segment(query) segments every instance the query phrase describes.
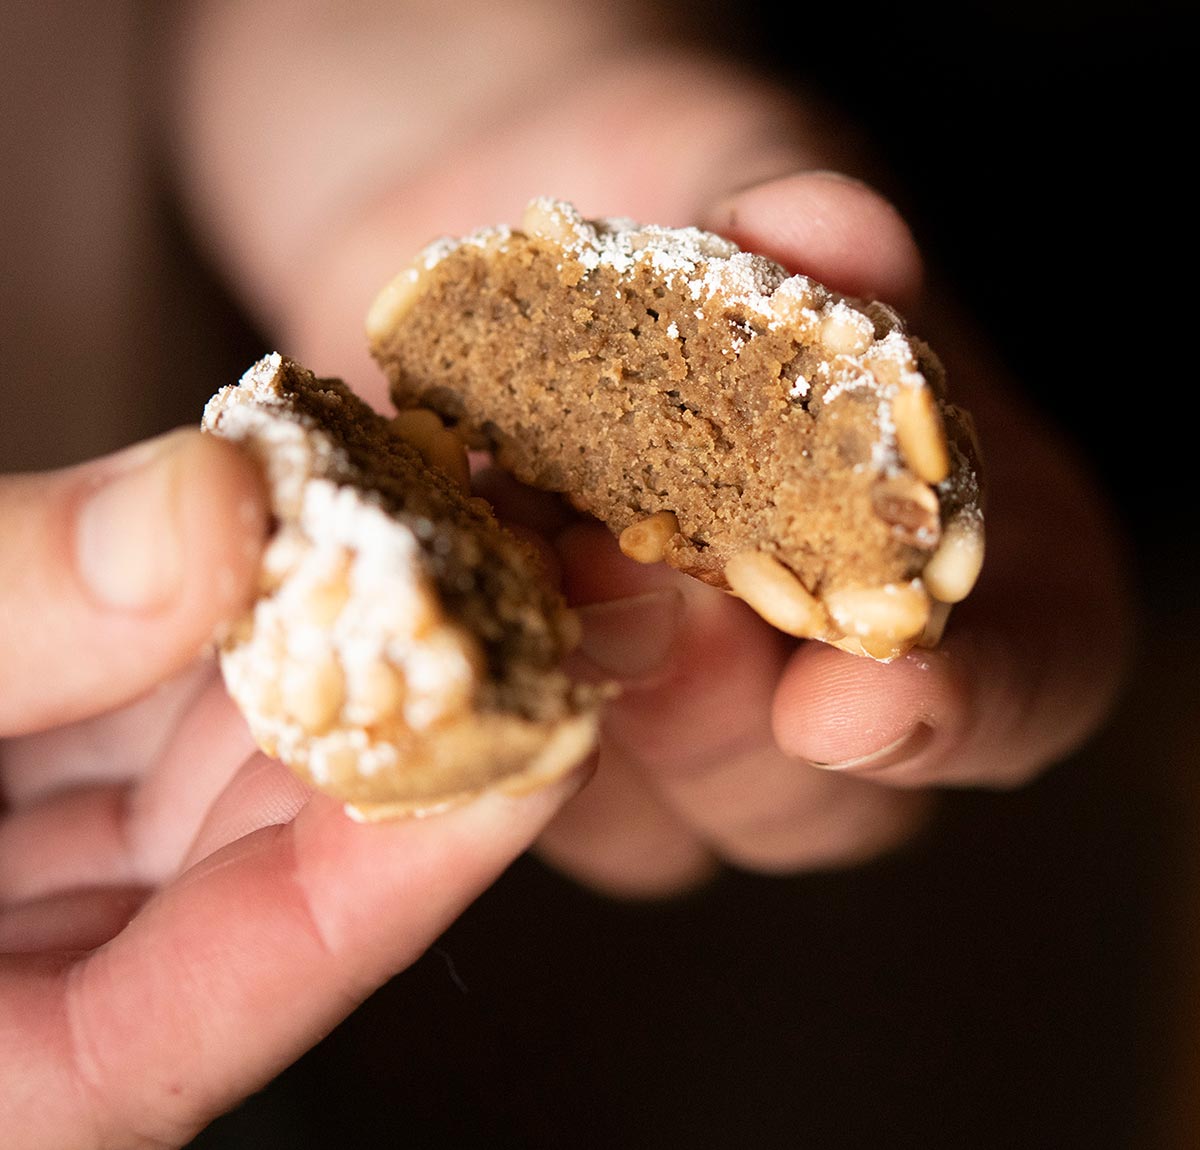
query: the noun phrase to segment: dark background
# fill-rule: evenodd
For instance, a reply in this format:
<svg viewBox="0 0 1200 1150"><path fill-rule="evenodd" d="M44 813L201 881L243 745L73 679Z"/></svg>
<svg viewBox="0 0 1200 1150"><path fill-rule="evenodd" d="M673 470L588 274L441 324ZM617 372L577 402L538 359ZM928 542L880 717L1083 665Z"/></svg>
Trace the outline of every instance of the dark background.
<svg viewBox="0 0 1200 1150"><path fill-rule="evenodd" d="M1100 1148L1160 1146L1188 1072L1189 1000L1199 982L1197 911L1196 640L1191 306L1182 267L1192 214L1184 159L1194 136L1180 105L1183 34L1162 5L1080 16L1063 5L959 6L956 13L847 6L782 19L770 5L702 3L694 11L726 44L825 94L855 117L896 178L892 189L936 270L991 337L1016 379L1085 456L1123 522L1139 614L1129 689L1111 724L1086 747L1020 793L947 795L936 824L905 852L854 872L769 879L729 873L704 892L663 905L622 905L594 898L528 859L518 862L413 969L391 982L291 1071L196 1140L195 1147L765 1147ZM261 350L248 332L229 349L234 375Z"/></svg>

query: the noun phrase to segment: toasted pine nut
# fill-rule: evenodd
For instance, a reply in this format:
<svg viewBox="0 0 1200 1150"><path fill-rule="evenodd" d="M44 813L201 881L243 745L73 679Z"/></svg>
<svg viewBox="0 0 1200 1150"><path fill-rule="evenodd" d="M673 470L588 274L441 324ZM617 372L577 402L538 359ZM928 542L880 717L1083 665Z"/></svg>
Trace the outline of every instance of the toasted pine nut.
<svg viewBox="0 0 1200 1150"><path fill-rule="evenodd" d="M949 603L934 601L931 605L929 618L924 628L916 641L916 645L928 649L936 647L942 638L952 607Z"/></svg>
<svg viewBox="0 0 1200 1150"><path fill-rule="evenodd" d="M765 552L747 550L739 553L727 562L724 573L731 589L765 620L784 632L800 638L818 637L826 630L827 622L821 605L788 568Z"/></svg>
<svg viewBox="0 0 1200 1150"><path fill-rule="evenodd" d="M393 716L398 712L404 698L404 682L399 672L386 661L376 660L354 672L351 681L350 698L355 718L364 723L378 723Z"/></svg>
<svg viewBox="0 0 1200 1150"><path fill-rule="evenodd" d="M282 701L285 712L309 734L318 735L328 730L339 714L344 696L344 677L340 662L330 654L312 661L292 663L285 667L282 677Z"/></svg>
<svg viewBox="0 0 1200 1150"><path fill-rule="evenodd" d="M618 542L622 553L640 563L650 564L662 561L666 548L670 541L679 531L678 519L672 511L659 511L631 525L621 532Z"/></svg>
<svg viewBox="0 0 1200 1150"><path fill-rule="evenodd" d="M943 425L932 390L925 386L900 385L892 401L892 413L899 449L912 471L929 484L938 484L950 474L950 458Z"/></svg>
<svg viewBox="0 0 1200 1150"><path fill-rule="evenodd" d="M869 319L844 307L840 307L829 314L822 320L819 331L820 342L827 353L834 355L859 355L871 345L873 337L873 325Z"/></svg>
<svg viewBox="0 0 1200 1150"><path fill-rule="evenodd" d="M354 749L346 745L325 746L314 747L308 762L308 769L314 780L319 786L338 785L346 785L359 774L359 759Z"/></svg>
<svg viewBox="0 0 1200 1150"><path fill-rule="evenodd" d="M444 429L422 454L428 464L443 471L458 487L465 494L470 494L470 467L467 449L460 438L448 429Z"/></svg>
<svg viewBox="0 0 1200 1150"><path fill-rule="evenodd" d="M881 339L889 333L893 331L905 332L906 328L905 322L898 312L890 306L879 301L867 302L863 313L874 323L876 339Z"/></svg>
<svg viewBox="0 0 1200 1150"><path fill-rule="evenodd" d="M389 428L399 437L423 454L428 445L445 430L440 417L433 411L427 408L417 407L400 411L390 420Z"/></svg>
<svg viewBox="0 0 1200 1150"><path fill-rule="evenodd" d="M254 708L259 712L265 715L278 716L284 709L282 689L279 679L273 676L264 675L258 680L251 683L248 692L253 701Z"/></svg>
<svg viewBox="0 0 1200 1150"><path fill-rule="evenodd" d="M419 294L420 269L414 265L398 274L380 291L370 306L366 319L366 333L370 342L375 344L384 339L412 307Z"/></svg>
<svg viewBox="0 0 1200 1150"><path fill-rule="evenodd" d="M786 280L770 297L769 304L772 313L780 322L797 324L806 328L813 319L813 313L822 307L827 297L823 287L798 274Z"/></svg>
<svg viewBox="0 0 1200 1150"><path fill-rule="evenodd" d="M305 553L305 544L295 531L282 530L272 537L264 552L260 580L260 591L266 593L274 590L297 568Z"/></svg>
<svg viewBox="0 0 1200 1150"><path fill-rule="evenodd" d="M899 641L909 639L921 633L929 616L930 599L918 582L867 587L843 587L830 590L824 597L824 604L835 625L847 636L854 636L866 641Z"/></svg>
<svg viewBox="0 0 1200 1150"><path fill-rule="evenodd" d="M332 565L332 569L305 589L301 597L303 610L307 620L322 627L330 627L341 612L350 596L348 573L350 556L344 549Z"/></svg>
<svg viewBox="0 0 1200 1150"><path fill-rule="evenodd" d="M939 502L937 494L925 483L906 472L881 479L874 486L871 493L872 505L877 515L892 527L893 533L905 543L931 550L937 543L940 535Z"/></svg>
<svg viewBox="0 0 1200 1150"><path fill-rule="evenodd" d="M425 408L414 408L399 412L391 421L390 425L394 433L418 451L427 465L442 470L465 492L470 493L470 470L466 447L458 436L444 427L440 418L435 412Z"/></svg>
<svg viewBox="0 0 1200 1150"><path fill-rule="evenodd" d="M945 603L958 603L970 593L981 571L985 551L984 534L981 524L976 520L958 517L946 525L940 545L923 570L922 579L929 593L936 599Z"/></svg>
<svg viewBox="0 0 1200 1150"><path fill-rule="evenodd" d="M521 228L524 232L554 240L565 245L570 243L576 238L574 225L564 214L548 201L538 199L529 203L525 209L522 217Z"/></svg>

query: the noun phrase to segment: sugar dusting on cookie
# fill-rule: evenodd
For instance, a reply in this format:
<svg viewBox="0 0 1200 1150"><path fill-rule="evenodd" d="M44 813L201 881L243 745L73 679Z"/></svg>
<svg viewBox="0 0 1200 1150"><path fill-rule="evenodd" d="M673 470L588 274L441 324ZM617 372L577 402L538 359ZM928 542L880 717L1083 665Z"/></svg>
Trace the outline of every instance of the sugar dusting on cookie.
<svg viewBox="0 0 1200 1150"><path fill-rule="evenodd" d="M662 561L715 586L734 591L769 620L786 619L789 634L831 642L872 658L893 659L917 641L935 641L931 619L976 576L983 536L978 460L968 422L946 401L941 365L888 305L850 298L706 231L638 223L622 217L588 219L564 201L544 197L529 202L519 228L495 227L437 241L378 295L367 323L373 353L389 375L397 403L427 403L525 483L565 493L575 506L602 519L619 538L658 522L678 525L661 542Z"/></svg>
<svg viewBox="0 0 1200 1150"><path fill-rule="evenodd" d="M551 666L525 671L530 690L547 694L547 720L478 709L496 706L482 640L447 610L435 553L452 539L464 554L483 555L470 531L497 531L492 519L465 510L454 520L454 486L426 469L417 451L387 435L386 423L336 381L318 380L276 353L255 364L237 385L222 389L206 406L202 427L238 443L261 461L277 526L263 556L258 596L249 612L221 637L221 664L228 689L242 710L258 744L319 787L350 800L359 815L427 810L483 788L492 772L565 769L590 746L594 725L589 712L577 713L570 682ZM441 507L451 518L439 526L424 514L401 514L364 470L364 435L375 445L377 467L403 471L409 483L433 485L418 507ZM535 598L526 603L528 626L536 619ZM552 761L543 752L555 745L562 754ZM496 765L485 759L489 745L496 751Z"/></svg>
<svg viewBox="0 0 1200 1150"><path fill-rule="evenodd" d="M396 736L403 728L418 733L468 707L478 675L479 652L469 637L445 627L420 560L421 549L410 528L389 515L372 492L362 490L346 453L309 418L296 411L281 383L282 358L274 354L255 364L239 386L220 391L205 408L205 425L250 448L265 462L273 513L285 523L269 543L263 566L264 581L245 640L227 645L222 664L231 692L257 701L247 716L258 741L289 762L304 763L318 784L328 783L352 761L356 771L369 776L397 761Z"/></svg>
<svg viewBox="0 0 1200 1150"><path fill-rule="evenodd" d="M744 319L729 336L724 353L736 357L761 329L775 330L786 324L810 326L834 356L814 360L808 373L797 375L789 394L796 403L806 403L817 389L828 404L847 391L870 388L879 398L879 422L871 466L894 470L900 466L889 402L897 385L924 385L898 314L881 303L859 304L800 274L792 274L773 260L741 249L720 235L694 227L671 227L645 224L623 217L586 218L570 203L550 197L537 197L528 204L521 224L525 232L548 235L562 246L565 255L577 261L585 276L603 267L625 276L640 263L650 266L670 288L682 284L697 303L696 317L705 318L705 305L716 304L725 314L736 310ZM480 228L460 237L441 236L423 249L410 274L415 285L418 267L430 271L461 247L506 251L515 234L507 224ZM678 327L673 321L667 334L678 339ZM854 359L869 348L866 363ZM871 371L890 362L890 370Z"/></svg>

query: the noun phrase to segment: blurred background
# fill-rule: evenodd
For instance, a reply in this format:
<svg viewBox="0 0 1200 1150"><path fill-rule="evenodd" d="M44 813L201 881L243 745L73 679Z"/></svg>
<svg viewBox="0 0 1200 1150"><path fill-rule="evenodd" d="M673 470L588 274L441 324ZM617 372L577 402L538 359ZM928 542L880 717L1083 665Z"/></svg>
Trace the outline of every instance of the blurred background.
<svg viewBox="0 0 1200 1150"><path fill-rule="evenodd" d="M948 291L978 320L1016 379L1094 469L1127 536L1138 613L1133 667L1121 707L1092 743L1017 794L948 794L933 826L904 852L853 872L768 879L728 872L709 888L668 904L625 905L590 896L530 859L519 861L414 968L385 987L297 1065L194 1142L201 1149L352 1146L559 1147L1179 1147L1200 1145L1200 835L1195 506L1191 308L1181 267L1193 212L1183 168L1191 134L1181 107L1184 35L1163 3L1105 16L1056 3L904 8L836 5L782 16L768 3L700 0L680 12L724 47L849 112L885 166L884 180ZM204 399L271 346L237 309L195 242L164 177L146 159L144 62L128 51L150 25L141 5L7 4L0 16L7 88L0 143L5 261L0 269L0 468L54 467L197 417Z"/></svg>

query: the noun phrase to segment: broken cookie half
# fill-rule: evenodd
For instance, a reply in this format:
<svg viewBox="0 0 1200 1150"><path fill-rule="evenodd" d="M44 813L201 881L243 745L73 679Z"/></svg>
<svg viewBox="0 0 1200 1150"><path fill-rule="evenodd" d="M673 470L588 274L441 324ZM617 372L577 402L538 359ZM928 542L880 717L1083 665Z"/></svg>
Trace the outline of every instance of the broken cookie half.
<svg viewBox="0 0 1200 1150"><path fill-rule="evenodd" d="M777 628L882 660L937 641L951 605L969 594L984 559L983 513L978 454L968 416L945 399L943 372L928 347L908 335L900 318L886 305L854 301L708 232L643 225L624 219L586 220L568 203L541 198L528 206L520 229L493 227L432 244L378 296L367 318L368 338L399 408L432 408L472 446L493 451L499 464L525 483L561 493L612 528L627 555L644 562L661 561L739 596Z"/></svg>
<svg viewBox="0 0 1200 1150"><path fill-rule="evenodd" d="M575 621L546 581L534 551L501 527L483 501L470 499L455 480L453 455L429 412L415 432L411 415L394 427L335 380L320 379L277 353L265 358L208 402L202 422L205 430L242 444L264 468L276 527L265 551L258 597L244 617L233 623L219 644L223 674L259 745L365 820L428 810L464 800L495 786L522 791L565 774L588 754L596 735L596 698L558 668L577 635ZM441 466L429 467L419 447L440 457ZM465 455L460 445L457 464L465 472Z"/></svg>

